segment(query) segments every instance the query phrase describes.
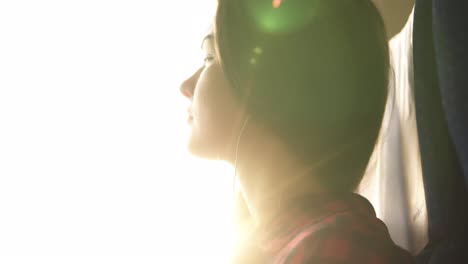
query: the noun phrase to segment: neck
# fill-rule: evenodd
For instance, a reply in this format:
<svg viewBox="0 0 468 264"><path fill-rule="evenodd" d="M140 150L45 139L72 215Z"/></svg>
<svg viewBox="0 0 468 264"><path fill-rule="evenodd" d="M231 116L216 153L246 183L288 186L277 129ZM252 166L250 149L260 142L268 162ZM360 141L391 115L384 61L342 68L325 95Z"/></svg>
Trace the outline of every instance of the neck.
<svg viewBox="0 0 468 264"><path fill-rule="evenodd" d="M252 216L256 225L261 225L270 221L279 211L283 202L300 195L310 193L319 192L320 189L317 184L313 184L311 179L303 179L312 173L311 167L299 161L287 148L281 141L260 127L252 125L248 125L242 131L241 136L236 145L237 159L235 157L232 162L236 168L236 173L239 180L242 193L250 213Z"/></svg>

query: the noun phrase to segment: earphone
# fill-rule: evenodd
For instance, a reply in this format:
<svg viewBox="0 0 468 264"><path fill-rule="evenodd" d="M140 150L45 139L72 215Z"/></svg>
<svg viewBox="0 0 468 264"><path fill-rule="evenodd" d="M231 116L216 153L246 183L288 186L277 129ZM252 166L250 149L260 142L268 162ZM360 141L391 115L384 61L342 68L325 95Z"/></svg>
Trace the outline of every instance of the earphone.
<svg viewBox="0 0 468 264"><path fill-rule="evenodd" d="M237 176L237 167L238 157L238 153L240 142L242 136L246 126L250 119L250 115L247 115L241 128L239 134L237 138L236 145L235 154L234 167L233 186L233 198L235 194L235 187Z"/></svg>

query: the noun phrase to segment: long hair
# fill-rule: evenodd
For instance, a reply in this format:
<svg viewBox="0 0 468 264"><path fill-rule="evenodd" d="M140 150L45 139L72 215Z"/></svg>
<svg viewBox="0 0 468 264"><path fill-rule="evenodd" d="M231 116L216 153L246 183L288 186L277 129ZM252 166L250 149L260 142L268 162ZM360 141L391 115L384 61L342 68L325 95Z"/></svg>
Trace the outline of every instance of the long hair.
<svg viewBox="0 0 468 264"><path fill-rule="evenodd" d="M250 115L282 140L302 162L316 166L312 177L330 192L352 192L361 180L378 137L387 98L389 77L389 55L387 37L382 19L376 8L370 0L288 0L284 1L258 0L218 0L214 29L216 48L224 73L236 97L244 103Z"/></svg>

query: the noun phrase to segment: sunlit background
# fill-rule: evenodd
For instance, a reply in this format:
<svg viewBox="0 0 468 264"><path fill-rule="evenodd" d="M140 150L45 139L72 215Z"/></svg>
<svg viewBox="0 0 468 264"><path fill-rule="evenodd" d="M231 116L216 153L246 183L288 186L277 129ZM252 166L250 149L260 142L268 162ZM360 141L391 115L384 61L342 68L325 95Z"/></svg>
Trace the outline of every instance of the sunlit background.
<svg viewBox="0 0 468 264"><path fill-rule="evenodd" d="M223 163L203 161L190 156L185 149L188 130L186 111L189 102L178 91L179 83L202 63L201 41L214 15L215 0L188 1L107 0L51 1L14 0L0 2L0 263L222 263L229 257L232 168Z"/></svg>

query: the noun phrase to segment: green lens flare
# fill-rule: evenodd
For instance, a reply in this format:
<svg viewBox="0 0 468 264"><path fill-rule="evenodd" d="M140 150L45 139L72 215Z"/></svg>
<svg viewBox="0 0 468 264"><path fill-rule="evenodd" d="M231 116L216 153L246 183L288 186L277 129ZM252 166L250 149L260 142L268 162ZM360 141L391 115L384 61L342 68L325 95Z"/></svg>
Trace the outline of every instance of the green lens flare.
<svg viewBox="0 0 468 264"><path fill-rule="evenodd" d="M284 0L280 1L264 0L244 0L245 3L251 17L252 17L258 28L267 33L287 33L298 29L310 23L313 19L317 11L317 1L311 0Z"/></svg>

